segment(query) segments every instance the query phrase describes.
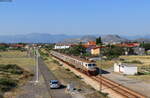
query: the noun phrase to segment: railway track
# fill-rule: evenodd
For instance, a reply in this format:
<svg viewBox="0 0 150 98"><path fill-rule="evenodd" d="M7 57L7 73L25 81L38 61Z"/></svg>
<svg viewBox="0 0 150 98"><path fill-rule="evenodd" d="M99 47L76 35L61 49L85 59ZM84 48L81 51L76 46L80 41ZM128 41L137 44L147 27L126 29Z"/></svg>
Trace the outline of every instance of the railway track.
<svg viewBox="0 0 150 98"><path fill-rule="evenodd" d="M102 85L103 85L113 90L118 93L127 98L146 98L146 97L134 91L127 88L122 85L115 82L106 78L107 77L99 76L92 76L91 78L96 81L102 83Z"/></svg>
<svg viewBox="0 0 150 98"><path fill-rule="evenodd" d="M109 79L108 79L105 77L99 75L95 76L91 76L86 73L85 71L78 69L74 67L70 64L67 62L60 59L59 58L52 55L50 56L52 56L66 64L74 69L79 72L87 76L95 81L99 83L103 83L101 84L104 85L104 86L109 88L112 89L112 90L126 98L147 98L145 96L128 88L124 86Z"/></svg>

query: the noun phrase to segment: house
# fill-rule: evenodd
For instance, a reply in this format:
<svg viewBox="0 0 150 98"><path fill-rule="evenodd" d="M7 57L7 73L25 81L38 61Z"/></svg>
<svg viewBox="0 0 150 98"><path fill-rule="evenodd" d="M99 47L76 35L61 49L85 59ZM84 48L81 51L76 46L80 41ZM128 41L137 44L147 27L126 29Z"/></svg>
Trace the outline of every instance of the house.
<svg viewBox="0 0 150 98"><path fill-rule="evenodd" d="M132 49L134 50L133 51L135 55L145 55L146 53L145 52L145 48L140 47L136 47Z"/></svg>
<svg viewBox="0 0 150 98"><path fill-rule="evenodd" d="M146 52L149 56L150 54L150 50L147 50Z"/></svg>
<svg viewBox="0 0 150 98"><path fill-rule="evenodd" d="M70 45L69 44L65 44L59 43L61 44L56 44L54 47L54 49L65 49L70 48Z"/></svg>
<svg viewBox="0 0 150 98"><path fill-rule="evenodd" d="M95 46L97 47L93 47L91 50L91 54L94 55L100 55L102 47L103 48L105 47L102 46Z"/></svg>
<svg viewBox="0 0 150 98"><path fill-rule="evenodd" d="M24 48L25 45L21 44L10 44L9 47L12 48Z"/></svg>
<svg viewBox="0 0 150 98"><path fill-rule="evenodd" d="M116 44L116 46L123 47L129 47L127 48L135 47L139 47L140 45L140 43L124 43L120 44Z"/></svg>
<svg viewBox="0 0 150 98"><path fill-rule="evenodd" d="M99 55L100 53L100 47L96 47L91 49L91 54L94 55Z"/></svg>
<svg viewBox="0 0 150 98"><path fill-rule="evenodd" d="M96 42L94 41L88 41L87 43L83 44L83 47L87 48L96 47Z"/></svg>
<svg viewBox="0 0 150 98"><path fill-rule="evenodd" d="M137 66L132 64L120 63L115 63L114 66L114 72L117 72L128 75L132 75L137 74Z"/></svg>

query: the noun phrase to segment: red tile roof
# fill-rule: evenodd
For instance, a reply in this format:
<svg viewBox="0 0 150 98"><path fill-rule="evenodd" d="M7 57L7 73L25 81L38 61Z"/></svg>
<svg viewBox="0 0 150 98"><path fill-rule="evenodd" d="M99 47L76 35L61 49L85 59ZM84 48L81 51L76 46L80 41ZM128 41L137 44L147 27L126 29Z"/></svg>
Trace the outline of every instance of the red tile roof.
<svg viewBox="0 0 150 98"><path fill-rule="evenodd" d="M117 46L124 47L135 47L140 46L140 43L124 43L122 44L117 44Z"/></svg>

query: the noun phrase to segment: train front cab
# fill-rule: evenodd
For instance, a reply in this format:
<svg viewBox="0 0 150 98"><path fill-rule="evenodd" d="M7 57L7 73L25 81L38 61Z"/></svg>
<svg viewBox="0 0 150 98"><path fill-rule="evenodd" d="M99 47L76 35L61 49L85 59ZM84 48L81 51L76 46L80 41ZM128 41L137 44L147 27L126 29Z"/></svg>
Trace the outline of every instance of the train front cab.
<svg viewBox="0 0 150 98"><path fill-rule="evenodd" d="M97 67L96 68L96 64L92 63L88 63L87 62L86 67L88 70L87 69L87 74L90 75L95 76L99 74L99 71Z"/></svg>

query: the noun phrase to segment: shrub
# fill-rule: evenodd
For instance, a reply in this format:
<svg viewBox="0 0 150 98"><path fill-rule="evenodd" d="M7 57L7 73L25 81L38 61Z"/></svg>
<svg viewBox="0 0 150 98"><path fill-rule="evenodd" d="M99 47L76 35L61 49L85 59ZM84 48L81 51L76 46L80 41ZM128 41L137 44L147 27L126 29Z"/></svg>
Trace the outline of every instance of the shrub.
<svg viewBox="0 0 150 98"><path fill-rule="evenodd" d="M69 71L71 70L67 68L67 69L64 70Z"/></svg>
<svg viewBox="0 0 150 98"><path fill-rule="evenodd" d="M0 71L7 72L14 74L22 74L23 72L23 70L15 64L9 64L5 65L3 64L1 65L0 66Z"/></svg>
<svg viewBox="0 0 150 98"><path fill-rule="evenodd" d="M4 92L8 91L17 86L17 81L7 78L0 78L0 91Z"/></svg>
<svg viewBox="0 0 150 98"><path fill-rule="evenodd" d="M142 62L138 60L135 60L131 61L131 63L142 64Z"/></svg>
<svg viewBox="0 0 150 98"><path fill-rule="evenodd" d="M138 60L135 60L131 61L125 61L122 63L129 63L138 64L142 64L142 62Z"/></svg>

